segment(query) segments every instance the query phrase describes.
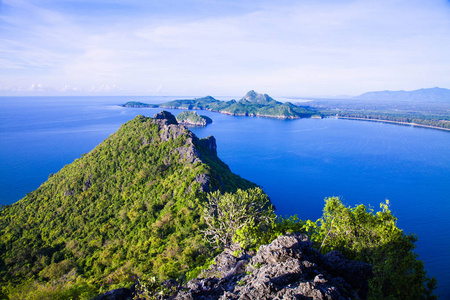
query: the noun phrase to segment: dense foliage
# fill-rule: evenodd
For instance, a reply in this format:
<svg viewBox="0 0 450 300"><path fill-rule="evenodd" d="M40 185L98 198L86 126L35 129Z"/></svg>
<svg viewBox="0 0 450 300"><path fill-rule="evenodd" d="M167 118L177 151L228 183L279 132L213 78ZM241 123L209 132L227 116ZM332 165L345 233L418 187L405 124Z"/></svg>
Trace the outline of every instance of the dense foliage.
<svg viewBox="0 0 450 300"><path fill-rule="evenodd" d="M203 263L215 253L204 240L200 232L205 225L200 216L205 204L206 194L202 189L203 179L210 177L208 189L219 189L230 192L239 188L245 189L254 185L231 173L228 167L218 159L215 152L202 140L198 140L192 133L175 125L161 125L151 119L140 116L130 121L93 150L52 176L36 190L28 194L25 198L10 206L3 207L0 214L0 283L4 293L9 293L12 298L32 298L39 290L43 292L35 298L43 297L46 289L68 294L74 289L87 295L111 288L115 283L127 284L133 281L133 276L156 276L161 279L177 277ZM190 157L198 153L202 160Z"/></svg>
<svg viewBox="0 0 450 300"><path fill-rule="evenodd" d="M271 229L271 225L276 218L273 207L268 197L260 188L244 191L239 189L234 193L228 193L222 194L218 191L208 195L208 203L205 209L204 216L205 221L208 226L204 231L206 239L211 243L223 248L229 247L235 242L242 242L242 248L254 244L261 244L266 241L253 240L249 240L250 236L258 238L263 237L264 233Z"/></svg>
<svg viewBox="0 0 450 300"><path fill-rule="evenodd" d="M323 217L316 222L308 221L305 227L312 239L324 254L332 250L338 250L350 259L367 262L374 266L374 277L370 284L369 299L435 299L431 292L436 286L436 280L432 278L427 278L422 261L417 259L417 255L413 251L417 238L413 235L408 235L396 226L396 219L389 210L388 201L381 205L382 210L375 213L362 204L352 208L346 206L336 197L326 199Z"/></svg>

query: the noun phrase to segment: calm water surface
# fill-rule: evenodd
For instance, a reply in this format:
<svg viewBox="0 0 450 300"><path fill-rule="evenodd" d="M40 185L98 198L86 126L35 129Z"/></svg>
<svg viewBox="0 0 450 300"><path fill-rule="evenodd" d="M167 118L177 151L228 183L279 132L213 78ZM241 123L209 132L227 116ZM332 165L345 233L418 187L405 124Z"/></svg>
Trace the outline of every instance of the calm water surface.
<svg viewBox="0 0 450 300"><path fill-rule="evenodd" d="M450 241L447 237L450 227L450 132L378 123L331 119L276 120L263 118L235 117L204 111L215 122L204 128L191 128L200 137L214 135L217 140L219 157L228 164L233 172L262 186L277 208L277 213L283 215L297 214L301 219L316 219L321 216L325 196L340 196L347 205L364 204L379 209L379 203L389 198L392 210L399 220L397 224L407 232L417 233L419 238L417 250L429 274L438 278L442 299L450 299ZM119 128L121 124L140 114L151 116L161 109L144 109L122 108L116 105L130 100L157 103L185 97L55 97L45 98L15 97L0 97L0 204L11 204L39 186L47 177L90 150ZM179 110L169 110L176 114Z"/></svg>

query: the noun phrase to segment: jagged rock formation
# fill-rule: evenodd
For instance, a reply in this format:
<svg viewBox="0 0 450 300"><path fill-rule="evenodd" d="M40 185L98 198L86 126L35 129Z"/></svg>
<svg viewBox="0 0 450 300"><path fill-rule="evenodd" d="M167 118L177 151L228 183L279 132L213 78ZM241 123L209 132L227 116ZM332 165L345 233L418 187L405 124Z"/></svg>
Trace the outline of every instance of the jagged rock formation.
<svg viewBox="0 0 450 300"><path fill-rule="evenodd" d="M231 250L227 250L215 258L215 265L201 275L207 278L200 277L187 282L186 289L177 294L176 299L190 300L199 299L363 299L367 298L368 286L367 280L372 277L372 268L369 264L347 260L339 253L335 251L322 255L312 247L311 243L305 235L289 235L279 237L270 244L261 246L258 252L252 257L247 254L238 258L233 255Z"/></svg>

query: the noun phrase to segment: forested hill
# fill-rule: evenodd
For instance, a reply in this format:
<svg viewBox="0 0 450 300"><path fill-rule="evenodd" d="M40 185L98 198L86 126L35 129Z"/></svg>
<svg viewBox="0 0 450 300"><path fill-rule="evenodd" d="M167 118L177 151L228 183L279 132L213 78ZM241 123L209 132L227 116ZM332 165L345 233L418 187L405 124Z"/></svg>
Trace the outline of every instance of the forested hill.
<svg viewBox="0 0 450 300"><path fill-rule="evenodd" d="M199 139L183 126L178 125L174 116L164 111L152 118L139 116L121 126L119 130L91 151L53 175L37 189L15 204L2 207L0 214L0 286L10 294L36 291L48 281L57 287L73 284L77 298L83 290L87 294L100 291L105 283L134 282L130 275L150 274L162 279L170 277L175 278L213 256L213 252L200 233L205 221L200 218L208 191L219 190L233 193L237 188L246 189L255 185L237 176L217 157L214 137Z"/></svg>
<svg viewBox="0 0 450 300"><path fill-rule="evenodd" d="M120 106L126 107L153 107L158 106L162 108L186 109L207 110L237 116L252 116L267 117L283 119L290 119L307 118L316 115L321 115L318 111L307 106L296 106L289 102L283 103L275 100L266 94L259 94L251 90L239 101L234 100L224 101L218 100L210 96L202 97L204 98L176 100L158 105L138 102L128 102Z"/></svg>

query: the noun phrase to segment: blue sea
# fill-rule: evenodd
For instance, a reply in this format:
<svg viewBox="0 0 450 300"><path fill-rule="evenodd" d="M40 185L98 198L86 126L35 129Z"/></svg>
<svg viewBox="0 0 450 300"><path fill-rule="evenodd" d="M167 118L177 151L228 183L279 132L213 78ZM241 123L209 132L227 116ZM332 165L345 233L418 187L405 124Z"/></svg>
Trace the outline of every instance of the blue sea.
<svg viewBox="0 0 450 300"><path fill-rule="evenodd" d="M199 137L214 135L217 140L219 158L228 164L233 172L263 187L276 207L277 213L286 216L297 214L299 218L316 220L321 216L325 197L338 196L348 205L365 204L379 210L379 204L389 198L393 213L398 217L398 225L406 232L416 233L419 239L416 250L425 265L429 275L437 277L439 285L438 291L442 299L450 299L450 240L447 235L450 230L450 132L416 127L329 118L321 119L279 120L266 118L236 117L205 111L201 111L213 119L213 124L203 128L190 128ZM117 105L129 101L140 101L148 103L157 103L192 97L0 97L0 205L13 204L36 188L52 174L91 150L127 121L138 115L152 116L161 109L123 108ZM177 115L180 110L168 110Z"/></svg>

